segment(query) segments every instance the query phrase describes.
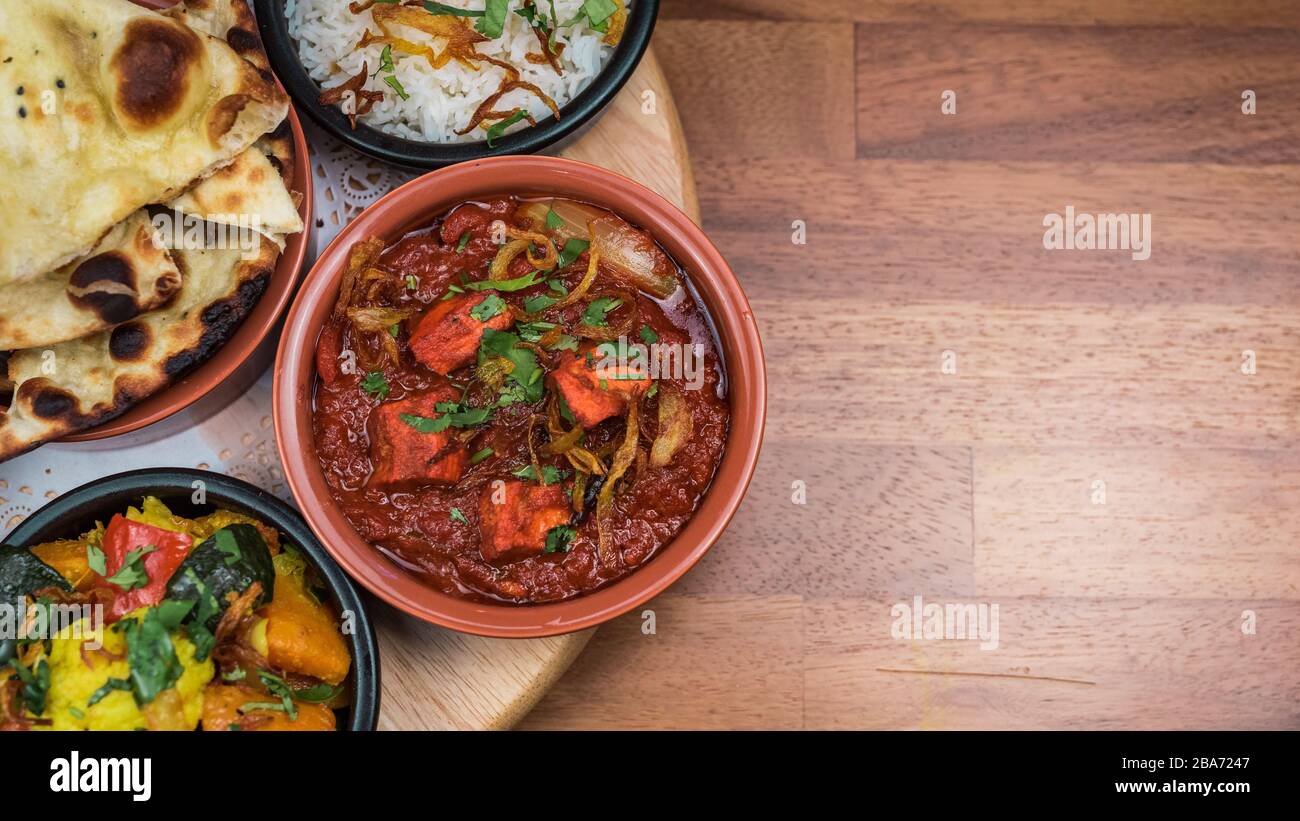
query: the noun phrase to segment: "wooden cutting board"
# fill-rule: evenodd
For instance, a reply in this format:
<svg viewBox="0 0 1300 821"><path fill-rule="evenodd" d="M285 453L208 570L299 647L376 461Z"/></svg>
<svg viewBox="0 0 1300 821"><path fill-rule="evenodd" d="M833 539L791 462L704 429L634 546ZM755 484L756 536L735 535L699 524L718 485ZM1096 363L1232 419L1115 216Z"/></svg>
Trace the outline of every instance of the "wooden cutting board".
<svg viewBox="0 0 1300 821"><path fill-rule="evenodd" d="M595 629L565 636L527 640L485 638L461 634L423 623L371 599L371 612L377 626L382 666L381 730L506 729L520 721L584 648ZM557 153L563 156L599 165L635 179L676 204L698 222L698 205L682 130L664 77L652 50L647 52L636 72L596 123Z"/></svg>

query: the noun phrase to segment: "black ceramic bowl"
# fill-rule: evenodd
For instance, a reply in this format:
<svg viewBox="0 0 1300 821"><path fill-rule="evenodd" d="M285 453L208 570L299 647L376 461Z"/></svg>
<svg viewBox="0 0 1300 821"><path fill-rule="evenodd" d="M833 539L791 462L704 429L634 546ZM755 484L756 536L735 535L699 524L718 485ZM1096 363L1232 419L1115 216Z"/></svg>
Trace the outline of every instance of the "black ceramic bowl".
<svg viewBox="0 0 1300 821"><path fill-rule="evenodd" d="M107 522L115 513L123 513L129 505L138 506L145 495L157 496L176 513L187 517L209 513L218 506L251 516L275 527L305 553L327 584L339 608L355 613L355 633L345 636L354 662L353 691L347 719L339 728L355 731L376 729L379 711L380 676L375 635L364 604L353 585L295 511L277 498L241 480L206 471L162 468L131 471L93 481L62 495L32 514L4 539L7 544L26 546L78 535L93 528L96 520ZM198 480L203 482L207 503L196 506L191 500Z"/></svg>
<svg viewBox="0 0 1300 821"><path fill-rule="evenodd" d="M604 68L582 92L561 108L562 118L547 117L533 126L495 140L491 147L484 141L450 144L432 143L403 139L358 123L354 130L338 107L322 105L318 100L321 90L300 62L295 45L288 33L283 0L254 0L257 22L274 71L293 99L299 111L304 111L327 132L353 148L387 162L423 169L435 169L461 162L493 156L536 153L570 136L599 113L614 97L634 71L650 41L658 12L659 0L633 0L623 36Z"/></svg>

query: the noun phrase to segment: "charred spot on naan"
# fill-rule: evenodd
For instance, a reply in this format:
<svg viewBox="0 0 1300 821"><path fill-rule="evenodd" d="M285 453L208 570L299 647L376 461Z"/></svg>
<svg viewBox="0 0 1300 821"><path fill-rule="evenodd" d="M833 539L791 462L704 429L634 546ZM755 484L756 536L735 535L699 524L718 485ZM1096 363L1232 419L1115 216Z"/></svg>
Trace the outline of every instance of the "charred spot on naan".
<svg viewBox="0 0 1300 821"><path fill-rule="evenodd" d="M289 120L286 116L276 128L261 137L256 144L280 174L286 188L296 197L299 196L293 192L293 163L294 153L293 135Z"/></svg>
<svg viewBox="0 0 1300 821"><path fill-rule="evenodd" d="M78 401L73 394L52 384L47 380L38 378L26 381L18 389L17 400L26 403L35 417L45 420L62 420L74 424L81 415Z"/></svg>
<svg viewBox="0 0 1300 821"><path fill-rule="evenodd" d="M240 114L252 99L246 94L232 94L221 99L208 113L205 124L207 137L211 144L216 145L220 144L221 138L232 129Z"/></svg>
<svg viewBox="0 0 1300 821"><path fill-rule="evenodd" d="M211 357L229 338L252 310L265 290L273 271L273 264L266 264L264 260L252 260L240 274L241 280L234 293L205 307L200 316L203 328L198 343L167 358L162 369L169 379L174 379L186 371Z"/></svg>
<svg viewBox="0 0 1300 821"><path fill-rule="evenodd" d="M256 23L248 6L243 0L184 0L163 13L167 15L187 20L189 25L200 28L213 36L226 40L235 52L270 79L270 67L260 38L256 32Z"/></svg>
<svg viewBox="0 0 1300 821"><path fill-rule="evenodd" d="M15 385L8 377L8 361L13 353L9 351L0 351L0 411L7 411L12 404ZM0 426L2 426L6 418L3 414L0 414Z"/></svg>
<svg viewBox="0 0 1300 821"><path fill-rule="evenodd" d="M179 291L181 284L179 270L166 270L153 281L153 295L140 294L141 272L137 270L128 256L121 251L113 250L90 257L78 265L70 276L65 293L73 304L98 317L107 325L114 325L133 319L141 313L164 304Z"/></svg>
<svg viewBox="0 0 1300 821"><path fill-rule="evenodd" d="M120 124L131 133L148 133L185 116L207 92L208 78L207 58L200 36L191 29L161 17L142 17L130 21L125 27L121 41L107 63L114 89L114 110Z"/></svg>
<svg viewBox="0 0 1300 821"><path fill-rule="evenodd" d="M257 69L264 81L271 82L273 78L259 36L253 32L239 27L231 27L226 33L226 40L235 52Z"/></svg>
<svg viewBox="0 0 1300 821"><path fill-rule="evenodd" d="M66 291L69 300L79 307L98 316L107 324L116 324L133 318L141 312L136 272L128 259L121 252L111 251L85 259L72 273Z"/></svg>
<svg viewBox="0 0 1300 821"><path fill-rule="evenodd" d="M24 381L17 389L13 402L27 408L33 417L47 423L57 423L61 434L103 423L116 416L152 391L154 386L147 380L131 375L121 375L114 382L114 400L109 408L93 408L83 411L80 400L72 393L58 386L46 378L35 378Z"/></svg>
<svg viewBox="0 0 1300 821"><path fill-rule="evenodd" d="M131 362L143 360L149 350L153 340L152 330L142 322L126 322L114 328L110 333L108 347L111 358L118 362Z"/></svg>

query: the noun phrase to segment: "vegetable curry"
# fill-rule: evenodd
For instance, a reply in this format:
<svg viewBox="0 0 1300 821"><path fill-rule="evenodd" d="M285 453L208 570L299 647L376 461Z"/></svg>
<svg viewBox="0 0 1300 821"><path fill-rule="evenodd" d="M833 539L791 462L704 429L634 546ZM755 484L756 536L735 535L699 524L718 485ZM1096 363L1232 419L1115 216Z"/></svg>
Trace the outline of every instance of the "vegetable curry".
<svg viewBox="0 0 1300 821"><path fill-rule="evenodd" d="M0 593L7 604L23 597L25 627L0 643L0 730L73 729L132 730L335 730L335 710L347 707L351 657L341 630L340 615L331 607L304 556L280 538L277 530L251 517L223 509L192 520L173 514L159 498L150 497L79 537L29 547L0 546Z"/></svg>
<svg viewBox="0 0 1300 821"><path fill-rule="evenodd" d="M338 301L318 341L313 423L316 450L331 494L360 536L437 590L471 600L526 604L572 599L619 579L651 559L688 521L711 482L725 446L730 421L725 374L710 319L683 273L649 233L606 210L574 200L503 197L459 204L430 225L389 246L376 238L352 246Z"/></svg>

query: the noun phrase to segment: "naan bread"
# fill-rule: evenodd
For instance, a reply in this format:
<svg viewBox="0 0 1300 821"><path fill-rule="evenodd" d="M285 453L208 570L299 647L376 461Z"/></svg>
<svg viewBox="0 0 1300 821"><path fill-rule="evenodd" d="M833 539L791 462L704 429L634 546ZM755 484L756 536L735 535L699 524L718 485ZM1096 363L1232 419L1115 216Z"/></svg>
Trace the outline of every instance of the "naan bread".
<svg viewBox="0 0 1300 821"><path fill-rule="evenodd" d="M0 354L0 462L41 444L110 420L192 370L225 344L256 304L268 284L287 233L303 230L297 207L301 196L292 192L293 143L288 121L281 119L256 134L253 147L235 151L188 182L165 206L150 206L147 213L156 228L165 214L179 212L196 217L218 219L227 212L259 214L265 233L250 251L236 246L191 250L172 233L161 233L180 278L180 288L166 305L108 329L57 344ZM167 14L198 30L227 38L234 52L264 78L270 78L266 60L244 0L186 0ZM0 257L9 226L0 210ZM6 47L6 32L0 27L0 52ZM0 300L12 291L0 282Z"/></svg>
<svg viewBox="0 0 1300 821"><path fill-rule="evenodd" d="M184 10L167 17L124 0L60 0L52 2L4 1L0 3L0 61L0 88L23 89L18 116L0 116L0 196L7 204L0 212L0 287L42 274L89 252L107 231L142 206L174 199L202 177L227 164L284 119L289 101L270 76L256 33L248 27L245 0L190 0ZM188 19L210 31L227 21L226 41L188 26L177 18Z"/></svg>
<svg viewBox="0 0 1300 821"><path fill-rule="evenodd" d="M181 287L181 274L151 223L147 212L141 209L110 230L90 254L48 274L8 286L0 290L0 351L45 346L101 331L167 304Z"/></svg>
<svg viewBox="0 0 1300 821"><path fill-rule="evenodd" d="M268 236L282 236L299 232L303 228L297 205L278 171L261 147L257 145L240 154L232 163L218 170L189 191L168 204L168 208L212 222L235 226L248 226Z"/></svg>
<svg viewBox="0 0 1300 821"><path fill-rule="evenodd" d="M262 238L254 257L245 260L239 248L171 251L182 272L182 289L168 308L145 314L110 330L42 349L30 349L12 353L7 362L8 380L14 388L9 411L0 414L0 460L11 458L41 443L106 422L200 364L225 343L256 304L271 277L280 250L275 240Z"/></svg>

